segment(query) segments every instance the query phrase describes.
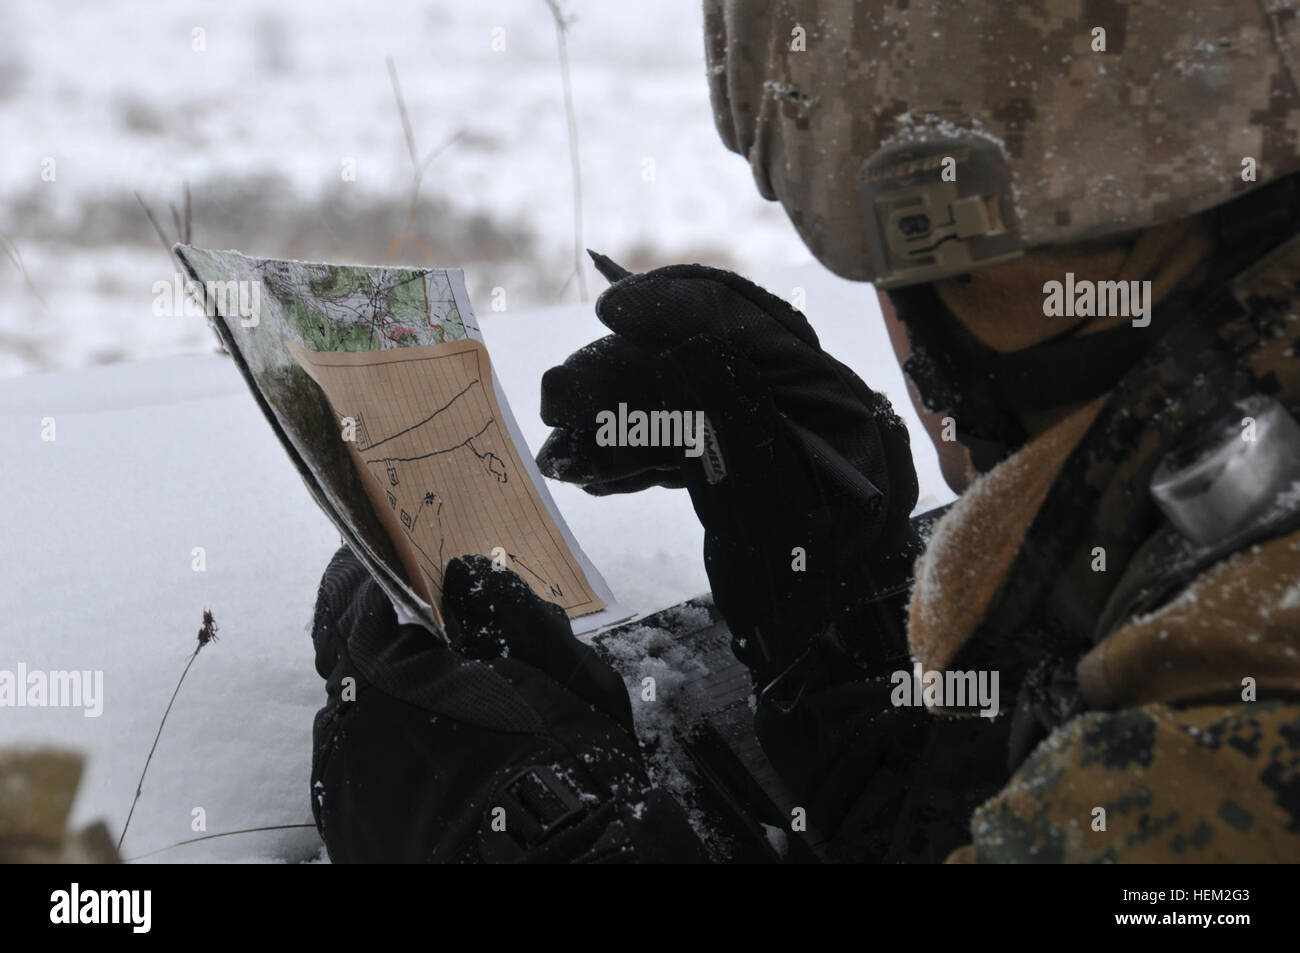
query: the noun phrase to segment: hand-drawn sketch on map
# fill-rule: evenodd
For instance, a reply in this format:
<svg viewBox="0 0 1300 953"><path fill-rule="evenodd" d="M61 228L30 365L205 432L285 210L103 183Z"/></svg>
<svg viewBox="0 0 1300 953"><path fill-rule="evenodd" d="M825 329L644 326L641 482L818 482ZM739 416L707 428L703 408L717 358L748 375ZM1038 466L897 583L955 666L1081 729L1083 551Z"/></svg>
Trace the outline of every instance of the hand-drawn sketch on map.
<svg viewBox="0 0 1300 953"><path fill-rule="evenodd" d="M392 600L401 619L421 623L442 636L441 579L447 560L465 553L482 553L519 573L539 595L564 607L581 633L628 617L576 542L553 503L495 377L458 270L319 264L252 257L179 245L175 248L221 337L314 498Z"/></svg>

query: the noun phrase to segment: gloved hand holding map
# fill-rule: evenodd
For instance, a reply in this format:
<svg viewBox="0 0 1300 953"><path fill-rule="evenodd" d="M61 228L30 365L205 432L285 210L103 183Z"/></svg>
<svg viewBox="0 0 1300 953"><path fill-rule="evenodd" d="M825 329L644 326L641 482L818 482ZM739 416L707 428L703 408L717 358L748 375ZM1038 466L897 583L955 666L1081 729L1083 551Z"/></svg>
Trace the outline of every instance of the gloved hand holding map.
<svg viewBox="0 0 1300 953"><path fill-rule="evenodd" d="M578 632L593 630L631 615L615 605L607 585L579 547L553 503L495 377L459 270L335 265L247 257L233 251L212 251L179 244L174 250L204 295L205 310L315 499L393 602L399 616L445 636L440 608L444 567L456 556L477 552L518 573L541 597L564 607Z"/></svg>

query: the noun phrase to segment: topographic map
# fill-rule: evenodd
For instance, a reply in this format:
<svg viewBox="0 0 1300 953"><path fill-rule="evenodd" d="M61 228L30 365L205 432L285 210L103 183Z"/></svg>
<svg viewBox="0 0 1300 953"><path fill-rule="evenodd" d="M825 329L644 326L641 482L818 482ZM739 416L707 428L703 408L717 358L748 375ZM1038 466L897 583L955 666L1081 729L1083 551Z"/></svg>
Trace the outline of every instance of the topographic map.
<svg viewBox="0 0 1300 953"><path fill-rule="evenodd" d="M467 335L446 271L403 269L373 269L356 266L331 266L282 261L261 261L258 267L265 290L273 297L284 318L301 337L301 344L313 351L364 351L406 346L434 344L463 339Z"/></svg>
<svg viewBox="0 0 1300 953"><path fill-rule="evenodd" d="M404 614L441 634L441 577L447 561L465 553L481 553L518 572L540 596L564 607L571 618L588 617L588 627L621 619L605 584L576 544L550 498L497 385L458 270L323 264L249 257L236 252L175 247L221 337L316 500Z"/></svg>
<svg viewBox="0 0 1300 953"><path fill-rule="evenodd" d="M309 350L356 352L438 344L463 339L478 330L461 315L470 312L459 271L338 265L246 257L236 252L185 248L184 259L204 289L234 281L238 287L229 290L257 303L256 324L249 315L237 322L242 330L255 331L265 323L277 333L245 335L240 349L256 369L293 362L283 343L290 340Z"/></svg>

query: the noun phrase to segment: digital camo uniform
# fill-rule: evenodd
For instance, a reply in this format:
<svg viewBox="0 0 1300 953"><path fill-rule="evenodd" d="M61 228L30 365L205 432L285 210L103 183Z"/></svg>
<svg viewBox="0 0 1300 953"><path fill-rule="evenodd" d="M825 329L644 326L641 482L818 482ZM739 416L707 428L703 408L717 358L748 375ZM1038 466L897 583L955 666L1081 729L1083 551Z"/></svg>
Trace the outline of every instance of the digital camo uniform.
<svg viewBox="0 0 1300 953"><path fill-rule="evenodd" d="M914 347L908 368L931 409L950 409L982 475L938 523L913 581L908 636L913 656L928 670L998 670L1011 721L1007 784L973 814L970 845L954 861L1300 860L1300 428L1300 194L1294 173L1300 168L1300 22L1294 2L972 2L778 3L768 6L705 0L707 43L717 125L726 143L749 160L763 195L780 200L811 249L836 273L886 286ZM1041 283L1065 274L1152 281L1151 320L1046 318ZM946 156L957 159L956 182L940 178Z"/></svg>

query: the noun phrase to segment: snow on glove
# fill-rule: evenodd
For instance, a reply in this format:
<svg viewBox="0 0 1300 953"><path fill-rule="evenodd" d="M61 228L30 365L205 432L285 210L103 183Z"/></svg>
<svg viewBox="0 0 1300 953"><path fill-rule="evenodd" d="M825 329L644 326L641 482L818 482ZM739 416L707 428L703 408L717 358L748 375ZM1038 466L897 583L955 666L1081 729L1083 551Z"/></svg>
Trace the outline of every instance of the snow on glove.
<svg viewBox="0 0 1300 953"><path fill-rule="evenodd" d="M697 860L699 845L672 799L649 788L634 735L627 692L618 676L573 635L564 611L536 596L522 579L483 556L464 556L447 564L443 605L453 647L444 645L420 627L398 624L389 600L346 546L334 556L322 579L313 628L318 670L327 680L327 702L314 723L313 811L331 858L337 862Z"/></svg>
<svg viewBox="0 0 1300 953"><path fill-rule="evenodd" d="M869 594L874 566L907 546L917 487L907 430L884 397L870 390L854 373L824 351L806 318L784 301L733 273L698 265L675 265L632 276L602 256L592 256L613 284L597 300L597 317L615 333L578 351L543 377L541 415L554 429L537 456L541 472L598 494L635 491L651 486L686 487L705 530L705 562L716 603L732 629L736 653L764 685L800 657L813 634ZM600 428L622 405L630 410L702 413L706 425L702 447L612 445Z"/></svg>

